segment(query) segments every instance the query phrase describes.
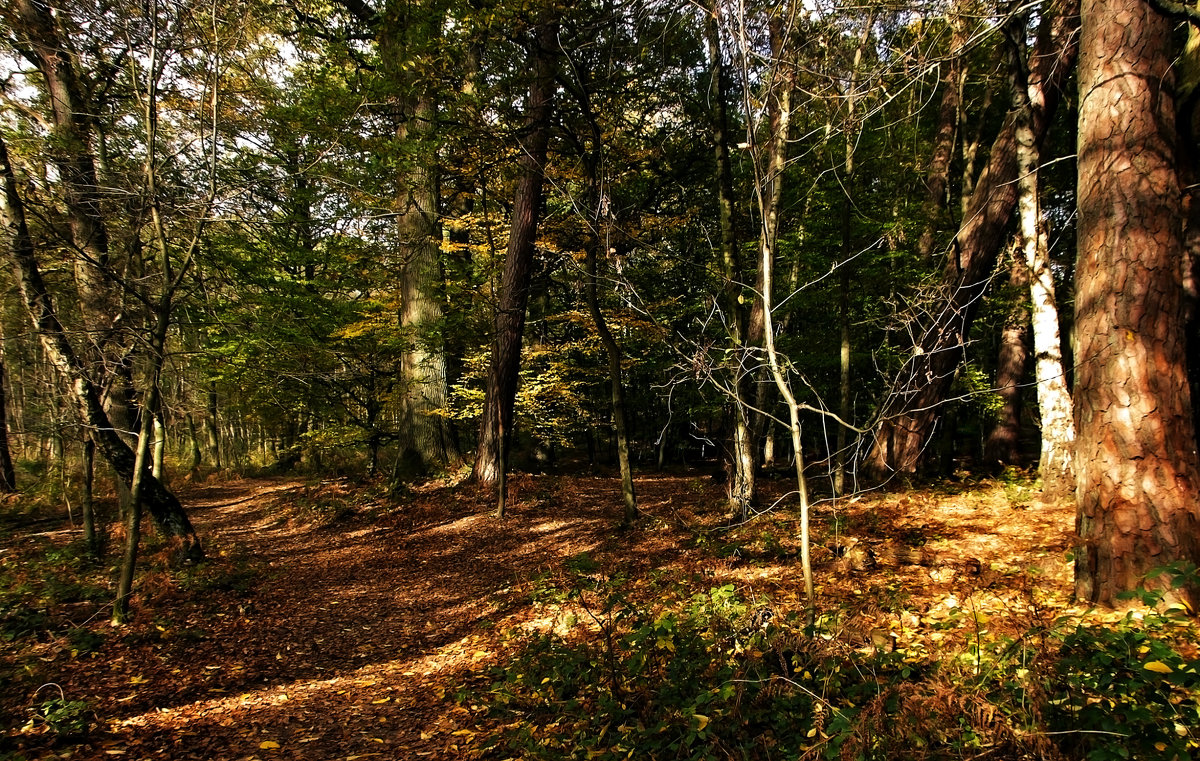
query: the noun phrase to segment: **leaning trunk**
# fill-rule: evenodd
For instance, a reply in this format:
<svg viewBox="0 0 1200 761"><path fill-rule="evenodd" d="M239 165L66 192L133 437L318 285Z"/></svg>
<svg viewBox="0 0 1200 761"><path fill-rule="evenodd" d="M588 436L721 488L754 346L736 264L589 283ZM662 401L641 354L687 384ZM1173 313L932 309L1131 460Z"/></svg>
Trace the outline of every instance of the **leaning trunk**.
<svg viewBox="0 0 1200 761"><path fill-rule="evenodd" d="M84 426L91 430L97 447L125 485L132 485L135 473L135 454L113 427L102 405L97 387L90 379L69 341L57 315L36 261L14 175L4 142L0 138L0 178L5 186L0 197L0 223L9 241L10 259L21 296L46 356L70 389L70 397ZM199 558L202 551L194 530L179 500L157 480L150 476L144 485L144 502L162 532L180 540L185 557Z"/></svg>
<svg viewBox="0 0 1200 761"><path fill-rule="evenodd" d="M557 43L557 23L542 23L530 48L530 64L535 74L530 90L528 110L528 130L522 142L521 175L514 199L509 241L495 321L495 334L476 460L472 475L480 483L495 483L501 478L503 439L511 430L519 374L524 324L526 319L535 240L540 210L551 123L554 76L551 57Z"/></svg>
<svg viewBox="0 0 1200 761"><path fill-rule="evenodd" d="M897 373L882 405L865 466L879 477L895 472L915 472L940 417L940 406L948 397L958 366L964 361L967 336L982 295L989 282L1017 201L1015 118L1010 114L992 145L989 163L978 180L944 269L935 320L920 335L912 354ZM1044 107L1031 114L1035 140L1042 141L1069 77L1077 50L1075 29L1078 22L1076 0L1060 0L1053 17L1046 19L1030 61L1031 79L1044 83Z"/></svg>

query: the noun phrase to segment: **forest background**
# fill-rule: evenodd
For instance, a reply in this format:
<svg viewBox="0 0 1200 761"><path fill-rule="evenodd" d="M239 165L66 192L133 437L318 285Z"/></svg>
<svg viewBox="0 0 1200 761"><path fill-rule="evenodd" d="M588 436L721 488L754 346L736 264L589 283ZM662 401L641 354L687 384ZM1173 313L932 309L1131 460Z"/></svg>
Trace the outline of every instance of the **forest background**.
<svg viewBox="0 0 1200 761"><path fill-rule="evenodd" d="M1045 502L1075 499L1074 593L1083 604L1127 606L1129 592L1188 613L1195 603L1200 474L1192 393L1200 376L1193 272L1197 10L1165 0L907 3L429 2L45 2L19 0L0 12L4 49L0 138L6 278L0 394L0 484L12 492L27 482L81 503L85 545L98 552L109 521L125 521L113 620L127 620L146 509L182 564L203 561L203 542L170 484L224 470L369 476L399 499L432 477L469 478L506 507L507 472L615 467L623 528L639 525L635 471L704 466L725 484L729 525L744 525L779 506L797 510L807 626L816 625L810 532L814 503L836 504L872 489L906 488L914 476L1012 475L1034 465ZM95 476L119 493L120 516L104 511ZM770 473L789 483L781 496L762 484Z"/></svg>

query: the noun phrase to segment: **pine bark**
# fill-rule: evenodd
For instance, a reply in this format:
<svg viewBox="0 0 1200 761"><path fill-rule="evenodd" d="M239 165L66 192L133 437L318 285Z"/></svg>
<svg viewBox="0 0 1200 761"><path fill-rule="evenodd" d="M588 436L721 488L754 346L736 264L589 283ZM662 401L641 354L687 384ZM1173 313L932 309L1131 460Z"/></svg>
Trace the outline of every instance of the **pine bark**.
<svg viewBox="0 0 1200 761"><path fill-rule="evenodd" d="M863 465L878 478L897 472L915 473L940 417L940 405L947 399L959 365L964 361L966 342L970 328L1006 237L1005 232L1017 203L1015 115L1010 113L993 143L987 165L977 182L943 271L933 323L924 328L911 355L898 372L881 407L871 446ZM1042 27L1030 61L1031 78L1044 83L1044 107L1031 113L1035 139L1041 144L1069 77L1077 53L1078 0L1060 0Z"/></svg>
<svg viewBox="0 0 1200 761"><path fill-rule="evenodd" d="M544 170L550 135L554 88L553 53L557 40L557 22L545 22L539 26L530 44L529 65L534 75L529 94L527 126L521 144L520 175L514 197L509 240L495 320L495 334L476 458L472 475L477 482L491 484L500 481L504 470L502 460L507 438L511 432L520 365L524 326L527 314L535 241L542 201Z"/></svg>
<svg viewBox="0 0 1200 761"><path fill-rule="evenodd" d="M1176 143L1170 22L1143 0L1084 0L1079 74L1078 185L1078 256L1076 272L1076 431L1077 511L1076 596L1086 603L1114 606L1120 593L1141 585L1166 587L1166 577L1143 581L1147 571L1176 562L1196 562L1200 473L1186 369L1183 297L1180 269L1184 257L1182 191L1176 170ZM1196 589L1163 589L1166 598L1196 604Z"/></svg>
<svg viewBox="0 0 1200 761"><path fill-rule="evenodd" d="M925 224L918 242L918 254L923 261L931 262L938 230L947 215L947 191L962 93L960 79L964 68L962 48L965 42L965 23L955 7L952 11L951 21L953 32L949 55L942 75L939 79L942 96L939 106L934 144L926 178L926 196L922 208Z"/></svg>

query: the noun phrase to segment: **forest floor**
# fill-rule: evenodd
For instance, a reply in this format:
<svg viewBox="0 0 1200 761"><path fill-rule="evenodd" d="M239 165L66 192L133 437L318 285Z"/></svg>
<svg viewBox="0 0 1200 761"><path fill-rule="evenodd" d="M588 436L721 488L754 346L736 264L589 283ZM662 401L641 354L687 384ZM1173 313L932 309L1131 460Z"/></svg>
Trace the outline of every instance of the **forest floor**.
<svg viewBox="0 0 1200 761"><path fill-rule="evenodd" d="M699 591L731 583L744 599L773 606L776 614L804 609L797 514L791 499L743 526L726 530L722 486L704 475L654 474L636 480L644 518L631 532L616 531L620 505L615 478L586 476L518 476L513 479L507 519L493 518L491 498L468 487L435 481L395 499L344 481L215 478L180 490L212 560L196 569L172 572L156 561L139 582L133 624L113 629L103 595L62 595L40 612L40 632L11 631L0 649L0 680L16 675L0 692L0 725L11 732L0 759L453 759L470 757L491 728L486 707L463 698L487 687L489 668L513 656L527 632L565 627L568 598L541 598L538 591L564 582L564 562L583 553L632 579L668 576ZM889 638L936 651L947 630L926 623L963 613L1016 631L1068 609L1070 569L1066 556L1074 521L1069 505L1043 505L1027 483L988 480L909 491L883 491L815 507L813 559L819 608L839 611L839 634L853 647L882 647ZM23 573L39 574L31 559L78 536L53 525L38 534L10 528L0 532L0 571L19 587ZM71 737L68 710L56 727L48 708L86 704L87 732ZM784 494L787 484L769 483L767 492Z"/></svg>

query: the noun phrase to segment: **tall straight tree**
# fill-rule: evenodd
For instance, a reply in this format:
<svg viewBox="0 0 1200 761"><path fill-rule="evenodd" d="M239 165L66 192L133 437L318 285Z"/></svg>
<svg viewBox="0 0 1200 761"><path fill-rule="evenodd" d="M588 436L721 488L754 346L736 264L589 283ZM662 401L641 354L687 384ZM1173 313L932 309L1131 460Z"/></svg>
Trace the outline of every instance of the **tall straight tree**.
<svg viewBox="0 0 1200 761"><path fill-rule="evenodd" d="M1031 327L1034 348L1035 374L1041 430L1041 448L1039 466L1045 500L1055 500L1074 489L1073 459L1075 440L1072 402L1062 361L1061 337L1053 271L1051 267L1046 229L1041 213L1041 198L1039 186L1041 151L1034 134L1033 115L1035 110L1043 107L1044 96L1043 83L1031 76L1024 57L1018 54L1015 58L1014 107L1017 111L1016 133L1018 176L1018 211L1021 246L1029 286ZM1013 39L1020 48L1025 36L1023 32Z"/></svg>
<svg viewBox="0 0 1200 761"><path fill-rule="evenodd" d="M431 467L444 465L458 456L447 418L437 412L445 407L448 391L445 350L441 335L443 279L440 255L438 136L439 107L430 64L436 60L442 16L435 3L412 0L397 0L387 5L379 36L380 50L396 100L397 138L400 161L395 202L399 248L401 301L400 322L407 336L401 363L404 385L401 401L401 455L409 470L419 474Z"/></svg>
<svg viewBox="0 0 1200 761"><path fill-rule="evenodd" d="M1076 430L1077 512L1076 596L1086 602L1114 606L1120 593L1145 584L1165 586L1167 580L1143 581L1149 570L1175 562L1197 562L1200 473L1187 375L1181 267L1184 255L1182 190L1177 176L1172 24L1144 0L1083 0L1079 75L1078 180L1078 254L1076 274ZM1182 597L1194 606L1197 589L1184 589ZM1180 596L1176 590L1164 589L1169 598Z"/></svg>
<svg viewBox="0 0 1200 761"><path fill-rule="evenodd" d="M480 483L497 483L503 478L506 440L510 434L519 375L522 342L529 298L535 239L542 205L544 176L553 113L554 73L553 57L557 42L557 21L544 18L531 30L528 52L529 67L533 77L530 87L525 130L521 142L520 172L512 206L510 232L495 319L494 338L473 478Z"/></svg>

